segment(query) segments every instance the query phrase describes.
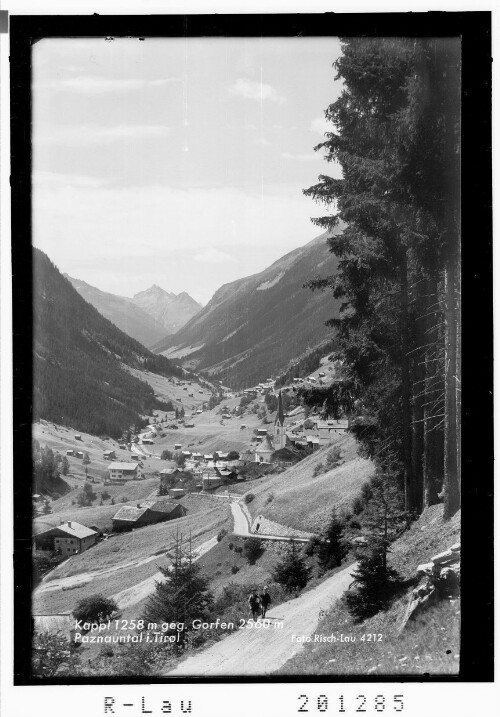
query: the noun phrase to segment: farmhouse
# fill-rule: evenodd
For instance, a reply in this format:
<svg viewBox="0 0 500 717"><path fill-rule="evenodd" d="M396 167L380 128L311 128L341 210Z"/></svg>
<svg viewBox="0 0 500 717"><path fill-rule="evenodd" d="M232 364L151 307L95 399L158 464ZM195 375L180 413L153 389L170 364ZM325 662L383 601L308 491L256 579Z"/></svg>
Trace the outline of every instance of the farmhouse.
<svg viewBox="0 0 500 717"><path fill-rule="evenodd" d="M220 468L222 469L217 469L217 473L223 480L225 482L236 479L237 475L235 471L228 468Z"/></svg>
<svg viewBox="0 0 500 717"><path fill-rule="evenodd" d="M205 474L202 479L203 491L209 490L213 490L219 487L223 484L223 479L219 476L210 476Z"/></svg>
<svg viewBox="0 0 500 717"><path fill-rule="evenodd" d="M103 455L104 459L109 460L116 458L116 455L114 450L107 450L109 451L105 451Z"/></svg>
<svg viewBox="0 0 500 717"><path fill-rule="evenodd" d="M162 500L152 501L145 501L136 507L130 506L124 506L119 509L112 519L113 530L119 531L123 531L163 522L184 516L187 512L186 508L180 504Z"/></svg>
<svg viewBox="0 0 500 717"><path fill-rule="evenodd" d="M270 461L271 463L279 465L283 467L288 467L293 465L301 460L305 455L298 450L288 446L279 449L272 454Z"/></svg>
<svg viewBox="0 0 500 717"><path fill-rule="evenodd" d="M321 443L329 442L330 438L335 435L344 435L348 429L349 423L347 419L342 420L317 421L315 425L319 438L321 439Z"/></svg>
<svg viewBox="0 0 500 717"><path fill-rule="evenodd" d="M180 488L173 488L169 490L169 497L176 499L183 497L186 495L186 491L184 489Z"/></svg>
<svg viewBox="0 0 500 717"><path fill-rule="evenodd" d="M68 521L56 527L44 531L34 536L35 547L40 550L49 550L59 552L65 555L70 555L80 553L86 550L96 543L97 532L94 530L74 521Z"/></svg>
<svg viewBox="0 0 500 717"><path fill-rule="evenodd" d="M108 469L110 481L112 482L116 480L140 480L142 477L142 470L138 463L133 463L116 461L109 464Z"/></svg>

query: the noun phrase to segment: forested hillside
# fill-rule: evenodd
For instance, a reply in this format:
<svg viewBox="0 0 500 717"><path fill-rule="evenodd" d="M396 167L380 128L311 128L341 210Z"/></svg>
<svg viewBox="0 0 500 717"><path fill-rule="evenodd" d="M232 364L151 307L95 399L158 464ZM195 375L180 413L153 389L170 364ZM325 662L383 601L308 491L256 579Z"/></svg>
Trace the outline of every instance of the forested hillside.
<svg viewBox="0 0 500 717"><path fill-rule="evenodd" d="M148 348L165 337L165 328L130 299L105 292L98 289L81 280L73 278L66 274L65 276L84 299L97 309L99 313L113 323L121 330Z"/></svg>
<svg viewBox="0 0 500 717"><path fill-rule="evenodd" d="M141 422L141 416L160 404L149 385L130 375L121 364L166 375L181 375L183 371L164 357L153 354L135 340L125 334L98 313L96 309L85 301L42 251L34 249L33 258L34 280L34 375L33 420L41 418L97 435L107 434L116 437L127 427Z"/></svg>

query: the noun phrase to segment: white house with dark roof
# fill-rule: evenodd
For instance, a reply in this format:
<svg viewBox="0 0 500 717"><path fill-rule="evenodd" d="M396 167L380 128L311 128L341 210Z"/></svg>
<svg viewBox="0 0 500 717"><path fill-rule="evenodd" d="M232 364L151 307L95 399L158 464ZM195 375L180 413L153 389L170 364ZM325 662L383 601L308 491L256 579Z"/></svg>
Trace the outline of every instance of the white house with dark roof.
<svg viewBox="0 0 500 717"><path fill-rule="evenodd" d="M140 480L142 477L142 469L138 462L134 463L130 462L113 461L115 462L110 463L108 467L109 477L111 481L136 480Z"/></svg>
<svg viewBox="0 0 500 717"><path fill-rule="evenodd" d="M83 552L95 544L98 533L94 530L74 521L67 521L57 526L41 532L34 536L34 544L37 549L46 550L51 550L59 552L66 556Z"/></svg>

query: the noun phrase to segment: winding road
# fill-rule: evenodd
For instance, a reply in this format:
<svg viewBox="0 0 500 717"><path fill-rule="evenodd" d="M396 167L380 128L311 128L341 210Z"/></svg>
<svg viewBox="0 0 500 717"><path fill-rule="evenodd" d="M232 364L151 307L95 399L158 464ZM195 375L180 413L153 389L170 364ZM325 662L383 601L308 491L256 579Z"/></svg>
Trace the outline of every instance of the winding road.
<svg viewBox="0 0 500 717"><path fill-rule="evenodd" d="M233 534L242 537L257 537L260 539L270 541L291 542L292 540L295 542L307 543L309 539L307 538L294 537L289 535L273 535L250 532L249 525L249 517L246 511L240 502L231 502L230 507L232 512L234 523Z"/></svg>
<svg viewBox="0 0 500 717"><path fill-rule="evenodd" d="M268 615L270 627L244 627L212 646L189 657L166 675L170 676L243 676L272 674L304 647L300 639L310 637L318 626L320 610L327 610L337 601L348 588L352 580L352 572L356 569L356 565L352 565L327 579L315 588L305 592L300 597L272 607Z"/></svg>

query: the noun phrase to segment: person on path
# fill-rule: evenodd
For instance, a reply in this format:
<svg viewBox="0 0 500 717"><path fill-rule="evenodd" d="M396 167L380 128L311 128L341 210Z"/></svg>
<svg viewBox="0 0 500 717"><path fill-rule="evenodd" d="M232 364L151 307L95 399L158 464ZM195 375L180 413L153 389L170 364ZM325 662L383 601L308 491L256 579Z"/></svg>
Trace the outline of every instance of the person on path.
<svg viewBox="0 0 500 717"><path fill-rule="evenodd" d="M259 598L255 590L251 592L248 600L250 611L254 620L258 618L260 609L260 602Z"/></svg>
<svg viewBox="0 0 500 717"><path fill-rule="evenodd" d="M268 592L268 587L264 586L262 594L260 595L261 615L265 619L267 610L271 602L271 598Z"/></svg>

